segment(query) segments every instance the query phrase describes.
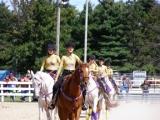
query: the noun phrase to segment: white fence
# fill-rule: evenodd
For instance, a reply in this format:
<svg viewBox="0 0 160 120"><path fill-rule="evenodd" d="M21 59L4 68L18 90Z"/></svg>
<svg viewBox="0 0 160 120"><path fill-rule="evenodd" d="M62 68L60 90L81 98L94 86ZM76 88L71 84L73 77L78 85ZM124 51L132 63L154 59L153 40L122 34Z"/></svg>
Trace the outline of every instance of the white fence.
<svg viewBox="0 0 160 120"><path fill-rule="evenodd" d="M18 96L22 96L20 97L26 96L28 97L28 101L31 102L32 99L31 99L33 95L32 90L33 92L34 88L32 88L32 82L1 82L0 80L0 92L1 102L4 102L5 101L4 97L5 99L5 96L14 96L12 97ZM28 91L26 93L22 92L24 91Z"/></svg>
<svg viewBox="0 0 160 120"><path fill-rule="evenodd" d="M35 89L32 86L32 82L1 82L0 80L0 96L1 102L4 102L5 101L5 97L7 96L11 96L15 97L18 96L22 96L20 97L26 96L28 97L28 101L31 102L33 96L33 92L31 92ZM153 94L160 94L160 84L160 80L155 80L157 79L153 80L149 80L155 84L151 84L150 93ZM140 86L139 86L135 88L132 86L134 86L133 83L131 83L131 87L129 93L132 94L142 94L142 90L141 90ZM116 80L116 83L118 84L119 88L122 82L121 80ZM28 92L24 93L21 91L25 91L24 90ZM131 82L135 82L132 80L131 80ZM6 91L11 91L9 92ZM157 83L158 81L159 83ZM12 91L14 92L11 92Z"/></svg>
<svg viewBox="0 0 160 120"><path fill-rule="evenodd" d="M129 94L137 94L135 95L140 94L142 94L142 90L140 85L145 81L131 80L130 81L130 85ZM160 95L160 79L154 79L152 80L148 80L150 83L149 94L156 94ZM122 80L115 80L115 81L119 88L120 88L120 87L122 84ZM133 83L137 82L136 83L136 84Z"/></svg>

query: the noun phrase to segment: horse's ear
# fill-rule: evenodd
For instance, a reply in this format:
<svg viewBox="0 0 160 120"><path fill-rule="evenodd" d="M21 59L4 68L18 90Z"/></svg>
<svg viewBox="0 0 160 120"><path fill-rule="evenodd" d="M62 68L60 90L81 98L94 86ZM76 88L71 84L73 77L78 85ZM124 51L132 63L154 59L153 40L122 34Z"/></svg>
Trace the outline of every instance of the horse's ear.
<svg viewBox="0 0 160 120"><path fill-rule="evenodd" d="M31 76L32 79L34 77L34 73L32 70L30 72Z"/></svg>

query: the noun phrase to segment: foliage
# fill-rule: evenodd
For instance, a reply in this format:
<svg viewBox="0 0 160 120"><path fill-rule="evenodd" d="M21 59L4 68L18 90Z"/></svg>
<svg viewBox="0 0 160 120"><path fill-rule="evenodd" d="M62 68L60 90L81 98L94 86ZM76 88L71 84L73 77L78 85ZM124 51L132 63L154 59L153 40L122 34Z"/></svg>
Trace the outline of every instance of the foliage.
<svg viewBox="0 0 160 120"><path fill-rule="evenodd" d="M97 58L101 56L105 57L106 59L111 58L111 64L113 68L119 71L126 72L130 72L137 69L140 70L145 70L151 74L155 74L156 72L160 72L160 60L159 56L160 52L160 43L159 45L160 37L160 4L157 3L156 0L141 0L122 2L115 2L112 0L99 0L99 4L95 7L89 2L88 31L88 56L92 54L96 55ZM23 73L28 69L34 69L35 71L39 70L43 58L46 54L46 44L50 41L56 44L56 27L57 21L56 17L57 9L57 4L50 0L21 0L20 2L17 0L12 1L13 9L14 10L10 10L2 1L0 4L0 60L0 69L12 69L15 71ZM67 6L61 6L61 19L60 52L60 56L65 54L65 49L64 45L67 41L72 40L76 43L76 47L75 52L83 59L84 49L85 15L85 5L83 11L77 11L74 6L69 5Z"/></svg>

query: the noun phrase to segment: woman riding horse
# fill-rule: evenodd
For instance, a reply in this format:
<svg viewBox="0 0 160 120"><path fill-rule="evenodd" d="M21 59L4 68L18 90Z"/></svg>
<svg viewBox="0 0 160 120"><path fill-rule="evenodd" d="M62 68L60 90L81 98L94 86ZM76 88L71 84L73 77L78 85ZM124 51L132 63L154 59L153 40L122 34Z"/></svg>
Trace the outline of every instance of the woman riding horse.
<svg viewBox="0 0 160 120"><path fill-rule="evenodd" d="M83 99L81 85L88 87L87 86L89 78L89 68L88 64L80 64L76 69L73 74L67 76L63 83L61 88L60 89L60 94L59 94L57 102L58 112L60 120L79 120L80 114L81 114Z"/></svg>
<svg viewBox="0 0 160 120"><path fill-rule="evenodd" d="M57 73L56 80L57 81L54 86L53 89L53 95L52 99L53 101L50 106L50 109L54 109L57 98L58 92L64 80L64 76L66 76L73 73L75 70L77 62L79 64L83 63L82 62L79 57L75 54L73 53L74 49L75 46L73 42L72 43L71 41L66 44L67 55L62 56L61 63L60 61L60 66ZM86 110L86 106L84 104L82 108L84 110ZM63 68L63 72L61 76L62 77L59 77L62 71ZM85 94L83 94L84 99L85 98Z"/></svg>
<svg viewBox="0 0 160 120"><path fill-rule="evenodd" d="M55 76L59 67L60 63L60 58L57 54L56 56L56 47L51 43L50 42L47 46L47 53L48 55L47 56L43 61L40 71L45 71L50 74L52 78L55 78Z"/></svg>

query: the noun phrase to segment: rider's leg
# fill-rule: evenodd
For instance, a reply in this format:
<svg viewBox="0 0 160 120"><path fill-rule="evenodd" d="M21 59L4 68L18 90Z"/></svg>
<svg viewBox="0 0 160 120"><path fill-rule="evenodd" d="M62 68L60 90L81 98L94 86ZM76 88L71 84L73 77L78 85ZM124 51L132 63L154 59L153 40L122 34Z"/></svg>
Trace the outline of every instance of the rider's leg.
<svg viewBox="0 0 160 120"><path fill-rule="evenodd" d="M53 87L53 93L51 103L49 106L49 109L54 109L56 101L57 101L57 97L59 92L59 90L63 81L63 79L61 76L56 82Z"/></svg>

